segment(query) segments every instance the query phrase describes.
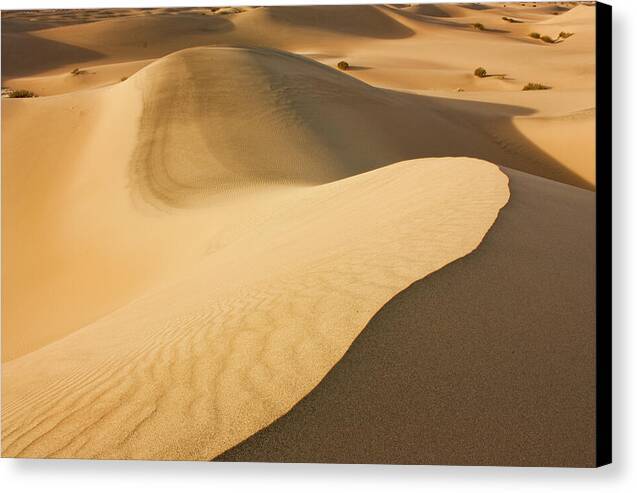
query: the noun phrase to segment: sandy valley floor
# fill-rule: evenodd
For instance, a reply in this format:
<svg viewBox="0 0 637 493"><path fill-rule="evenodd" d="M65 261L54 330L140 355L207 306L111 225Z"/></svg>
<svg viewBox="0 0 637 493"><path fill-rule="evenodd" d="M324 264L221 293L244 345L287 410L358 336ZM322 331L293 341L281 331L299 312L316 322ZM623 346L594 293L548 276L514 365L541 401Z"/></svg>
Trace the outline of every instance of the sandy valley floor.
<svg viewBox="0 0 637 493"><path fill-rule="evenodd" d="M589 466L595 464L595 238L595 6L571 2L485 4L2 11L2 95L26 89L39 97L2 99L2 456L47 457L545 465ZM543 83L547 90L522 90L527 83ZM551 43L529 37L532 31L552 38ZM473 75L481 65L488 76Z"/></svg>

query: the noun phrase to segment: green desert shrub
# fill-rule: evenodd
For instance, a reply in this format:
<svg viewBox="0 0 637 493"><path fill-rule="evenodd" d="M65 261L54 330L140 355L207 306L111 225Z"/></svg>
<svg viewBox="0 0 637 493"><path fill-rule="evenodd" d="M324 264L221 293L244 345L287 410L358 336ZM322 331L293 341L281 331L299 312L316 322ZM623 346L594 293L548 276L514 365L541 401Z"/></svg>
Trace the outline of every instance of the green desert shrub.
<svg viewBox="0 0 637 493"><path fill-rule="evenodd" d="M534 32L532 32L528 35L532 38L536 39L540 39L541 37L540 33Z"/></svg>
<svg viewBox="0 0 637 493"><path fill-rule="evenodd" d="M480 31L484 30L484 25L480 23L475 23L471 26L476 30L480 30Z"/></svg>
<svg viewBox="0 0 637 493"><path fill-rule="evenodd" d="M551 87L543 84L530 82L524 86L522 90L524 91L535 90L546 90L551 89Z"/></svg>
<svg viewBox="0 0 637 493"><path fill-rule="evenodd" d="M337 65L337 67L341 70L345 71L349 69L349 65L348 62L344 61L339 61Z"/></svg>
<svg viewBox="0 0 637 493"><path fill-rule="evenodd" d="M549 43L554 43L554 39L547 35L543 35L539 38L544 42Z"/></svg>
<svg viewBox="0 0 637 493"><path fill-rule="evenodd" d="M486 69L482 67L479 67L474 70L474 74L476 77L483 78L487 76L487 72Z"/></svg>
<svg viewBox="0 0 637 493"><path fill-rule="evenodd" d="M13 98L30 98L37 97L37 96L34 92L27 90L22 89L20 90L14 90L9 93L8 97Z"/></svg>

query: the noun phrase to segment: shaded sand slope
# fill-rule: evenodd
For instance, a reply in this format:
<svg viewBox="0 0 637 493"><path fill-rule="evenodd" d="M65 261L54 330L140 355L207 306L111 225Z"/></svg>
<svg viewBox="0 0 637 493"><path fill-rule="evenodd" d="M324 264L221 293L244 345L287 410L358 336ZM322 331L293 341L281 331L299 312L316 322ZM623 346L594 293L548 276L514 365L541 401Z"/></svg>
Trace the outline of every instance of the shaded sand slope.
<svg viewBox="0 0 637 493"><path fill-rule="evenodd" d="M472 156L584 186L587 182L528 142L511 124L511 117L529 112L521 108L441 100L378 89L304 57L270 49L218 47L183 50L164 58L136 75L133 81L144 93L144 107L134 159L143 185L158 199L175 205L204 199L229 188L260 185L265 182L290 183L323 183L373 169L386 163L426 156ZM259 164L254 164L253 155L259 155ZM164 145L154 145L158 138Z"/></svg>
<svg viewBox="0 0 637 493"><path fill-rule="evenodd" d="M445 100L378 89L301 56L267 49L229 48L200 48L182 51L159 60L124 82L111 87L48 98L3 101L3 146L5 254L4 273L8 288L5 292L3 360L12 359L58 339L135 298L157 282L162 282L270 214L270 207L257 205L268 187L315 185L341 179L396 162L420 157L471 156L567 179L574 179L561 166L524 139L511 124L512 115L525 110L513 106ZM226 213L228 200L248 194L252 198L241 201L241 221ZM217 225L213 240L210 223ZM131 214L131 193L136 207ZM154 254L145 255L150 244Z"/></svg>
<svg viewBox="0 0 637 493"><path fill-rule="evenodd" d="M178 49L206 44L212 41L211 34L217 34L232 29L232 23L223 17L183 14L179 16L157 15L141 15L102 20L98 22L75 24L28 32L10 33L3 37L3 77L34 74L53 68L52 64L66 68L74 64L79 64L102 59L102 63L112 63L116 61L127 61L160 57Z"/></svg>
<svg viewBox="0 0 637 493"><path fill-rule="evenodd" d="M415 34L412 30L387 15L387 9L382 6L339 6L269 7L228 15L204 15L200 12L183 11L174 16L160 11L106 19L88 23L82 22L68 25L65 19L60 26L33 30L11 29L3 45L9 58L3 68L3 77L34 74L51 68L51 62L45 55L30 49L34 42L47 49L61 44L76 47L77 52L60 52L54 59L61 71L73 64L85 62L92 58L83 55L94 53L93 60L104 59L103 63L160 57L180 49L216 43L231 42L250 43L288 49L316 44L320 37L325 37L324 43L331 45L344 39L369 38L388 39L403 38Z"/></svg>
<svg viewBox="0 0 637 493"><path fill-rule="evenodd" d="M217 459L224 461L472 464L594 467L595 461L595 310L594 194L506 169L510 179L511 198L478 250L417 282L388 302L375 316L326 378L285 416Z"/></svg>
<svg viewBox="0 0 637 493"><path fill-rule="evenodd" d="M409 283L474 250L508 198L507 178L492 164L466 158L407 161L321 186L273 192L260 206L280 200L270 218L211 254L170 285L155 289L117 311L52 344L3 365L3 452L4 456L204 459L218 454L276 419L310 391L342 356L349 344L385 301Z"/></svg>

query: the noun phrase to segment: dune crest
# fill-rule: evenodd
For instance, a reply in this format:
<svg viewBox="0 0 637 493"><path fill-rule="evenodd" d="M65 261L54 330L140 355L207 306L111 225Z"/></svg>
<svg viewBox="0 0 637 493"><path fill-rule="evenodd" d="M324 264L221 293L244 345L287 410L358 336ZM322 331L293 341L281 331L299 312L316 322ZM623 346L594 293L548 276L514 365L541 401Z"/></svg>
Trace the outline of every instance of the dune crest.
<svg viewBox="0 0 637 493"><path fill-rule="evenodd" d="M475 249L508 199L507 177L495 166L475 159L449 158L408 161L324 185L271 193L271 218L208 256L172 285L154 291L59 341L3 365L3 452L10 456L41 457L159 458L210 459L274 420L310 391L339 359L372 316L389 299L404 287Z"/></svg>

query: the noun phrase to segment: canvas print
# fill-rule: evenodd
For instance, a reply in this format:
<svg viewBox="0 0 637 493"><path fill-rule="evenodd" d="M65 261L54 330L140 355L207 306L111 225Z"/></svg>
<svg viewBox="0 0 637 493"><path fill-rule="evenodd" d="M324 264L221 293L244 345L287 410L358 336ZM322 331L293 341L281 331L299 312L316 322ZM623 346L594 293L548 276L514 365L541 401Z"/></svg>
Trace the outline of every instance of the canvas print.
<svg viewBox="0 0 637 493"><path fill-rule="evenodd" d="M477 3L5 10L2 22L2 457L594 467L609 461L602 345L610 328L598 322L597 229L603 187L600 128L605 128L598 68L609 59L599 25L606 7L594 2L500 2Z"/></svg>

